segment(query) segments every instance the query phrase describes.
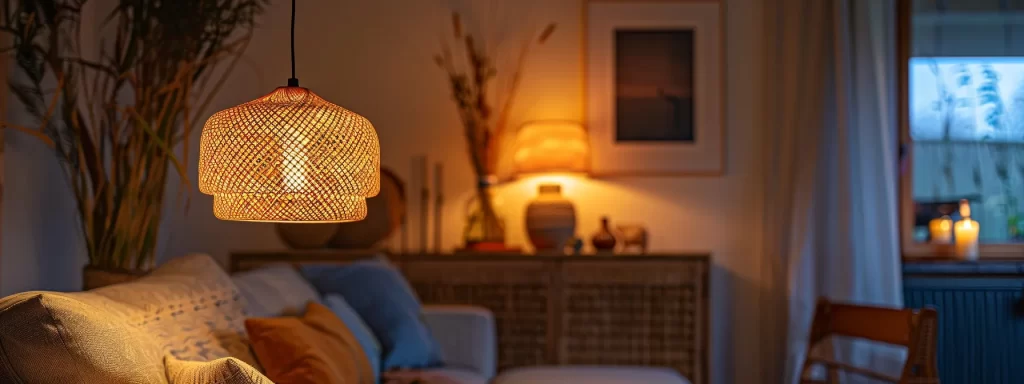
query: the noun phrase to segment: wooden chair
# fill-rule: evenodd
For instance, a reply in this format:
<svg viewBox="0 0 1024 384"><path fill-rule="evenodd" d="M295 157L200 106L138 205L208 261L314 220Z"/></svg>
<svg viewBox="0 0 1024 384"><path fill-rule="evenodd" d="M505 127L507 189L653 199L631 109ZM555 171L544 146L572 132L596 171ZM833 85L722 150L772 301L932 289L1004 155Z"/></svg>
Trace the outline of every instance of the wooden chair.
<svg viewBox="0 0 1024 384"><path fill-rule="evenodd" d="M869 378L882 382L898 384L939 384L936 359L937 337L937 311L929 308L918 310L885 308L833 303L823 298L818 301L802 371L800 384L823 383L839 383L840 371ZM812 357L811 353L818 345L832 336L847 337L907 348L907 357L900 376L895 377L863 367L859 367L826 358ZM823 366L827 373L827 379L823 381L809 378L815 366Z"/></svg>

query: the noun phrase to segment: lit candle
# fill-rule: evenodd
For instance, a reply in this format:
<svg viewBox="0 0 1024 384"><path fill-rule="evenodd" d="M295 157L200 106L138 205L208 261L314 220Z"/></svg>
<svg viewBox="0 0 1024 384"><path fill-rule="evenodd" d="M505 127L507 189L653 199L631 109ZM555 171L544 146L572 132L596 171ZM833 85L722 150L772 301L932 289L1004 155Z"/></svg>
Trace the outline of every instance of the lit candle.
<svg viewBox="0 0 1024 384"><path fill-rule="evenodd" d="M930 221L929 227L931 238L931 242L937 244L953 244L953 220L948 216L942 216L941 218L937 218Z"/></svg>
<svg viewBox="0 0 1024 384"><path fill-rule="evenodd" d="M963 218L954 226L956 255L960 258L967 260L977 260L979 256L978 239L979 231L980 227L978 223L970 218L971 213L969 205L966 200L961 200L960 205L960 213Z"/></svg>

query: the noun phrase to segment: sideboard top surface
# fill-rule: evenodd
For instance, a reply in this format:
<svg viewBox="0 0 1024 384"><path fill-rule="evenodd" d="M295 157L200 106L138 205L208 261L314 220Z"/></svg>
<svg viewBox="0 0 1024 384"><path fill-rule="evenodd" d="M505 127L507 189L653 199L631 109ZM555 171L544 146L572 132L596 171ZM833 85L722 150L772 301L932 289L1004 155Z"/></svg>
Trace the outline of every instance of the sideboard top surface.
<svg viewBox="0 0 1024 384"><path fill-rule="evenodd" d="M569 262L660 261L684 261L710 263L712 255L708 252L693 252L634 254L613 254L609 255L597 254L570 255L556 254L536 254L472 252L462 252L450 254L420 253L394 253L383 251L359 250L339 250L325 249L319 250L233 251L230 256L232 269L236 270L240 263L283 262L294 262L298 263L350 261L383 255L394 261L466 261L483 262L490 261L513 262Z"/></svg>

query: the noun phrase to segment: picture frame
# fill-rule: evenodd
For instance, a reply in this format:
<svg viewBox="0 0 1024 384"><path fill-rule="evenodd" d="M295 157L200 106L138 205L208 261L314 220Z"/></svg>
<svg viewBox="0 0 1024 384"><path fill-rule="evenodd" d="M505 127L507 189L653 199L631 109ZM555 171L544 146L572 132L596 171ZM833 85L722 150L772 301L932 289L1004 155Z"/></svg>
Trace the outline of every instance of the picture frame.
<svg viewBox="0 0 1024 384"><path fill-rule="evenodd" d="M583 6L584 35L585 117L589 132L592 151L592 174L597 177L630 176L721 176L725 167L725 129L724 106L725 91L724 4L717 0L585 0Z"/></svg>

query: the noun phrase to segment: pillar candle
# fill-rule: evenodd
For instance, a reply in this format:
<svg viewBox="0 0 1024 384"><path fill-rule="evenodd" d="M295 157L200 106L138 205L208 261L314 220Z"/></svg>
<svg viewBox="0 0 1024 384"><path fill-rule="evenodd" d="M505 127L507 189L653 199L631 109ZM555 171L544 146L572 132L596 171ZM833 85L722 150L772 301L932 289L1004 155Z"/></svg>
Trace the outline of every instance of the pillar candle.
<svg viewBox="0 0 1024 384"><path fill-rule="evenodd" d="M953 220L948 216L943 216L943 217L930 220L929 227L931 238L931 242L935 244L953 244Z"/></svg>
<svg viewBox="0 0 1024 384"><path fill-rule="evenodd" d="M966 200L962 200L960 206L960 212L963 219L957 222L954 227L955 243L956 254L959 258L967 260L977 260L979 256L978 238L980 226L978 222L971 219L969 214L971 214L969 205Z"/></svg>

